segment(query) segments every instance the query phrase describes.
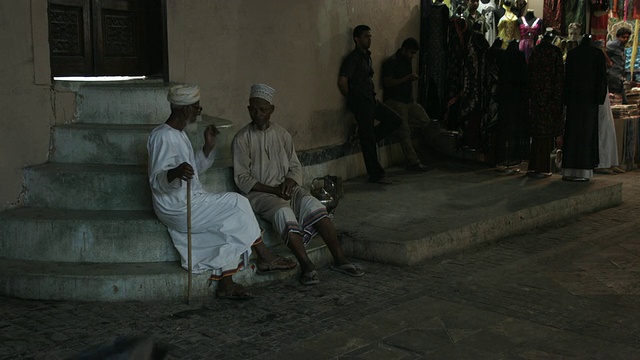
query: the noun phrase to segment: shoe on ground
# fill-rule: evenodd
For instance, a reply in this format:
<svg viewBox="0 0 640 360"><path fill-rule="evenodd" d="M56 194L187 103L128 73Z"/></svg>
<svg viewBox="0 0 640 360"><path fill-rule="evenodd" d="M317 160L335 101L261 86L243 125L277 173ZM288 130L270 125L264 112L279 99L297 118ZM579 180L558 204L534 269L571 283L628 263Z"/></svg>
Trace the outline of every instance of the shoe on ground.
<svg viewBox="0 0 640 360"><path fill-rule="evenodd" d="M617 166L613 166L609 169L615 173L625 173L626 171Z"/></svg>
<svg viewBox="0 0 640 360"><path fill-rule="evenodd" d="M333 271L339 272L346 275L354 277L359 277L364 275L364 271L362 269L351 263L347 263L347 264L338 265L334 265L329 268Z"/></svg>
<svg viewBox="0 0 640 360"><path fill-rule="evenodd" d="M606 168L597 168L593 170L595 172L593 173L602 174L610 174L608 175L614 174L614 171L612 169Z"/></svg>
<svg viewBox="0 0 640 360"><path fill-rule="evenodd" d="M271 262L263 261L258 261L256 265L258 272L284 271L293 269L297 267L297 262L293 260L285 258L276 254Z"/></svg>
<svg viewBox="0 0 640 360"><path fill-rule="evenodd" d="M316 270L311 270L313 271L306 272L302 272L301 276L300 277L300 283L303 285L315 285L319 283L320 282L318 274Z"/></svg>
<svg viewBox="0 0 640 360"><path fill-rule="evenodd" d="M415 163L417 164L408 165L405 169L409 171L422 172L427 172L434 169L433 168L433 167L428 166L421 163Z"/></svg>
<svg viewBox="0 0 640 360"><path fill-rule="evenodd" d="M369 179L369 182L374 183L386 185L394 184L392 180L388 178L383 176L383 177L376 179Z"/></svg>

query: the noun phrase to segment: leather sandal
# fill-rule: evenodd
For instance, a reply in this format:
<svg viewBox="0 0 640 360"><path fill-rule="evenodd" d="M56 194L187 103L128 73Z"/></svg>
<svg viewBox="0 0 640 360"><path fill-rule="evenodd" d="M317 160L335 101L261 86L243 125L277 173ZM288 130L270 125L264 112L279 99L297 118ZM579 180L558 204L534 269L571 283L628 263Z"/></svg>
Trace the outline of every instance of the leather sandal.
<svg viewBox="0 0 640 360"><path fill-rule="evenodd" d="M264 261L258 261L256 265L258 271L260 272L281 271L293 269L297 267L297 262L293 260L288 259L279 255L275 255L274 259L270 262Z"/></svg>

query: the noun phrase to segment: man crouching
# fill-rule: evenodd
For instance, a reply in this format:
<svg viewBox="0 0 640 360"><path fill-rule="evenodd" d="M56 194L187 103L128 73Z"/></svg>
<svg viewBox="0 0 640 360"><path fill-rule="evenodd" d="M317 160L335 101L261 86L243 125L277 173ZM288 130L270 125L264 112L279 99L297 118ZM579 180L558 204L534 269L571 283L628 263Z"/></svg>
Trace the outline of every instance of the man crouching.
<svg viewBox="0 0 640 360"><path fill-rule="evenodd" d="M300 262L302 270L300 281L303 285L313 285L319 283L319 277L314 264L307 255L305 247L317 232L321 235L334 259L333 270L352 276L362 276L365 272L353 264L345 257L339 242L335 227L322 203L299 186L302 182L302 166L297 157L291 135L282 127L270 121L271 116L275 108L272 104L275 90L267 85L257 84L251 88L248 110L252 122L243 127L235 136L232 143L232 149L234 169L234 179L239 189L247 196L255 212L271 223L286 244Z"/></svg>

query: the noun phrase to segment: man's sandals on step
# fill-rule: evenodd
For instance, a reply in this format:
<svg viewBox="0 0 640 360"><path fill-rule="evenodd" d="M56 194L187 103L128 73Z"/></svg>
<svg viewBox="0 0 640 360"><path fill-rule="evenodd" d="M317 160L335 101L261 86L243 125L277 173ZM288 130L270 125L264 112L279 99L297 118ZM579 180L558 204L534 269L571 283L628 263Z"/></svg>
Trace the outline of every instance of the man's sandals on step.
<svg viewBox="0 0 640 360"><path fill-rule="evenodd" d="M303 285L315 285L319 283L320 282L318 274L316 270L311 270L313 271L306 272L302 272L300 279L300 283Z"/></svg>
<svg viewBox="0 0 640 360"><path fill-rule="evenodd" d="M346 263L348 264L337 265L331 266L331 270L335 271L354 277L359 277L364 275L364 271L362 269L351 263Z"/></svg>
<svg viewBox="0 0 640 360"><path fill-rule="evenodd" d="M274 259L270 262L258 260L256 265L258 272L284 271L293 269L297 267L297 262L293 260L288 259L278 255L275 255Z"/></svg>
<svg viewBox="0 0 640 360"><path fill-rule="evenodd" d="M255 298L256 296L249 291L240 284L235 283L223 289L222 290L219 286L216 290L216 297L219 299L242 300L246 300Z"/></svg>

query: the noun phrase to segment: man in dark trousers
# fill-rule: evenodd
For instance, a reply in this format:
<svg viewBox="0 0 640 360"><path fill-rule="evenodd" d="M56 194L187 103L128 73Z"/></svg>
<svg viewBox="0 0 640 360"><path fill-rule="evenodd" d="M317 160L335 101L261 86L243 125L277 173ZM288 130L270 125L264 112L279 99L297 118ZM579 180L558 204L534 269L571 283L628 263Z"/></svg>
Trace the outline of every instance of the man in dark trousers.
<svg viewBox="0 0 640 360"><path fill-rule="evenodd" d="M607 76L609 91L622 96L622 104L628 104L624 87L625 73L625 65L626 59L625 48L631 34L631 29L624 27L620 27L616 33L616 39L607 42L606 49L607 47L606 53L613 63L611 67L608 69Z"/></svg>
<svg viewBox="0 0 640 360"><path fill-rule="evenodd" d="M406 169L412 171L427 171L431 169L422 164L413 146L411 138L411 124L421 129L422 140L426 140L430 120L424 109L414 101L413 92L413 82L418 79L418 75L413 72L412 61L420 46L415 38L406 38L397 52L385 61L382 68L382 77L384 88L384 103L401 116L403 121L398 131L398 136L402 150L407 161Z"/></svg>
<svg viewBox="0 0 640 360"><path fill-rule="evenodd" d="M338 86L342 94L346 98L349 110L354 114L358 127L358 132L364 160L370 182L382 184L392 184L392 181L385 176L385 172L378 160L376 143L391 134L402 125L402 118L388 107L376 100L374 91L372 62L369 49L371 45L371 29L365 25L357 25L353 31L353 37L355 44L355 48L344 60L341 66L338 81ZM381 123L374 127L375 118Z"/></svg>

